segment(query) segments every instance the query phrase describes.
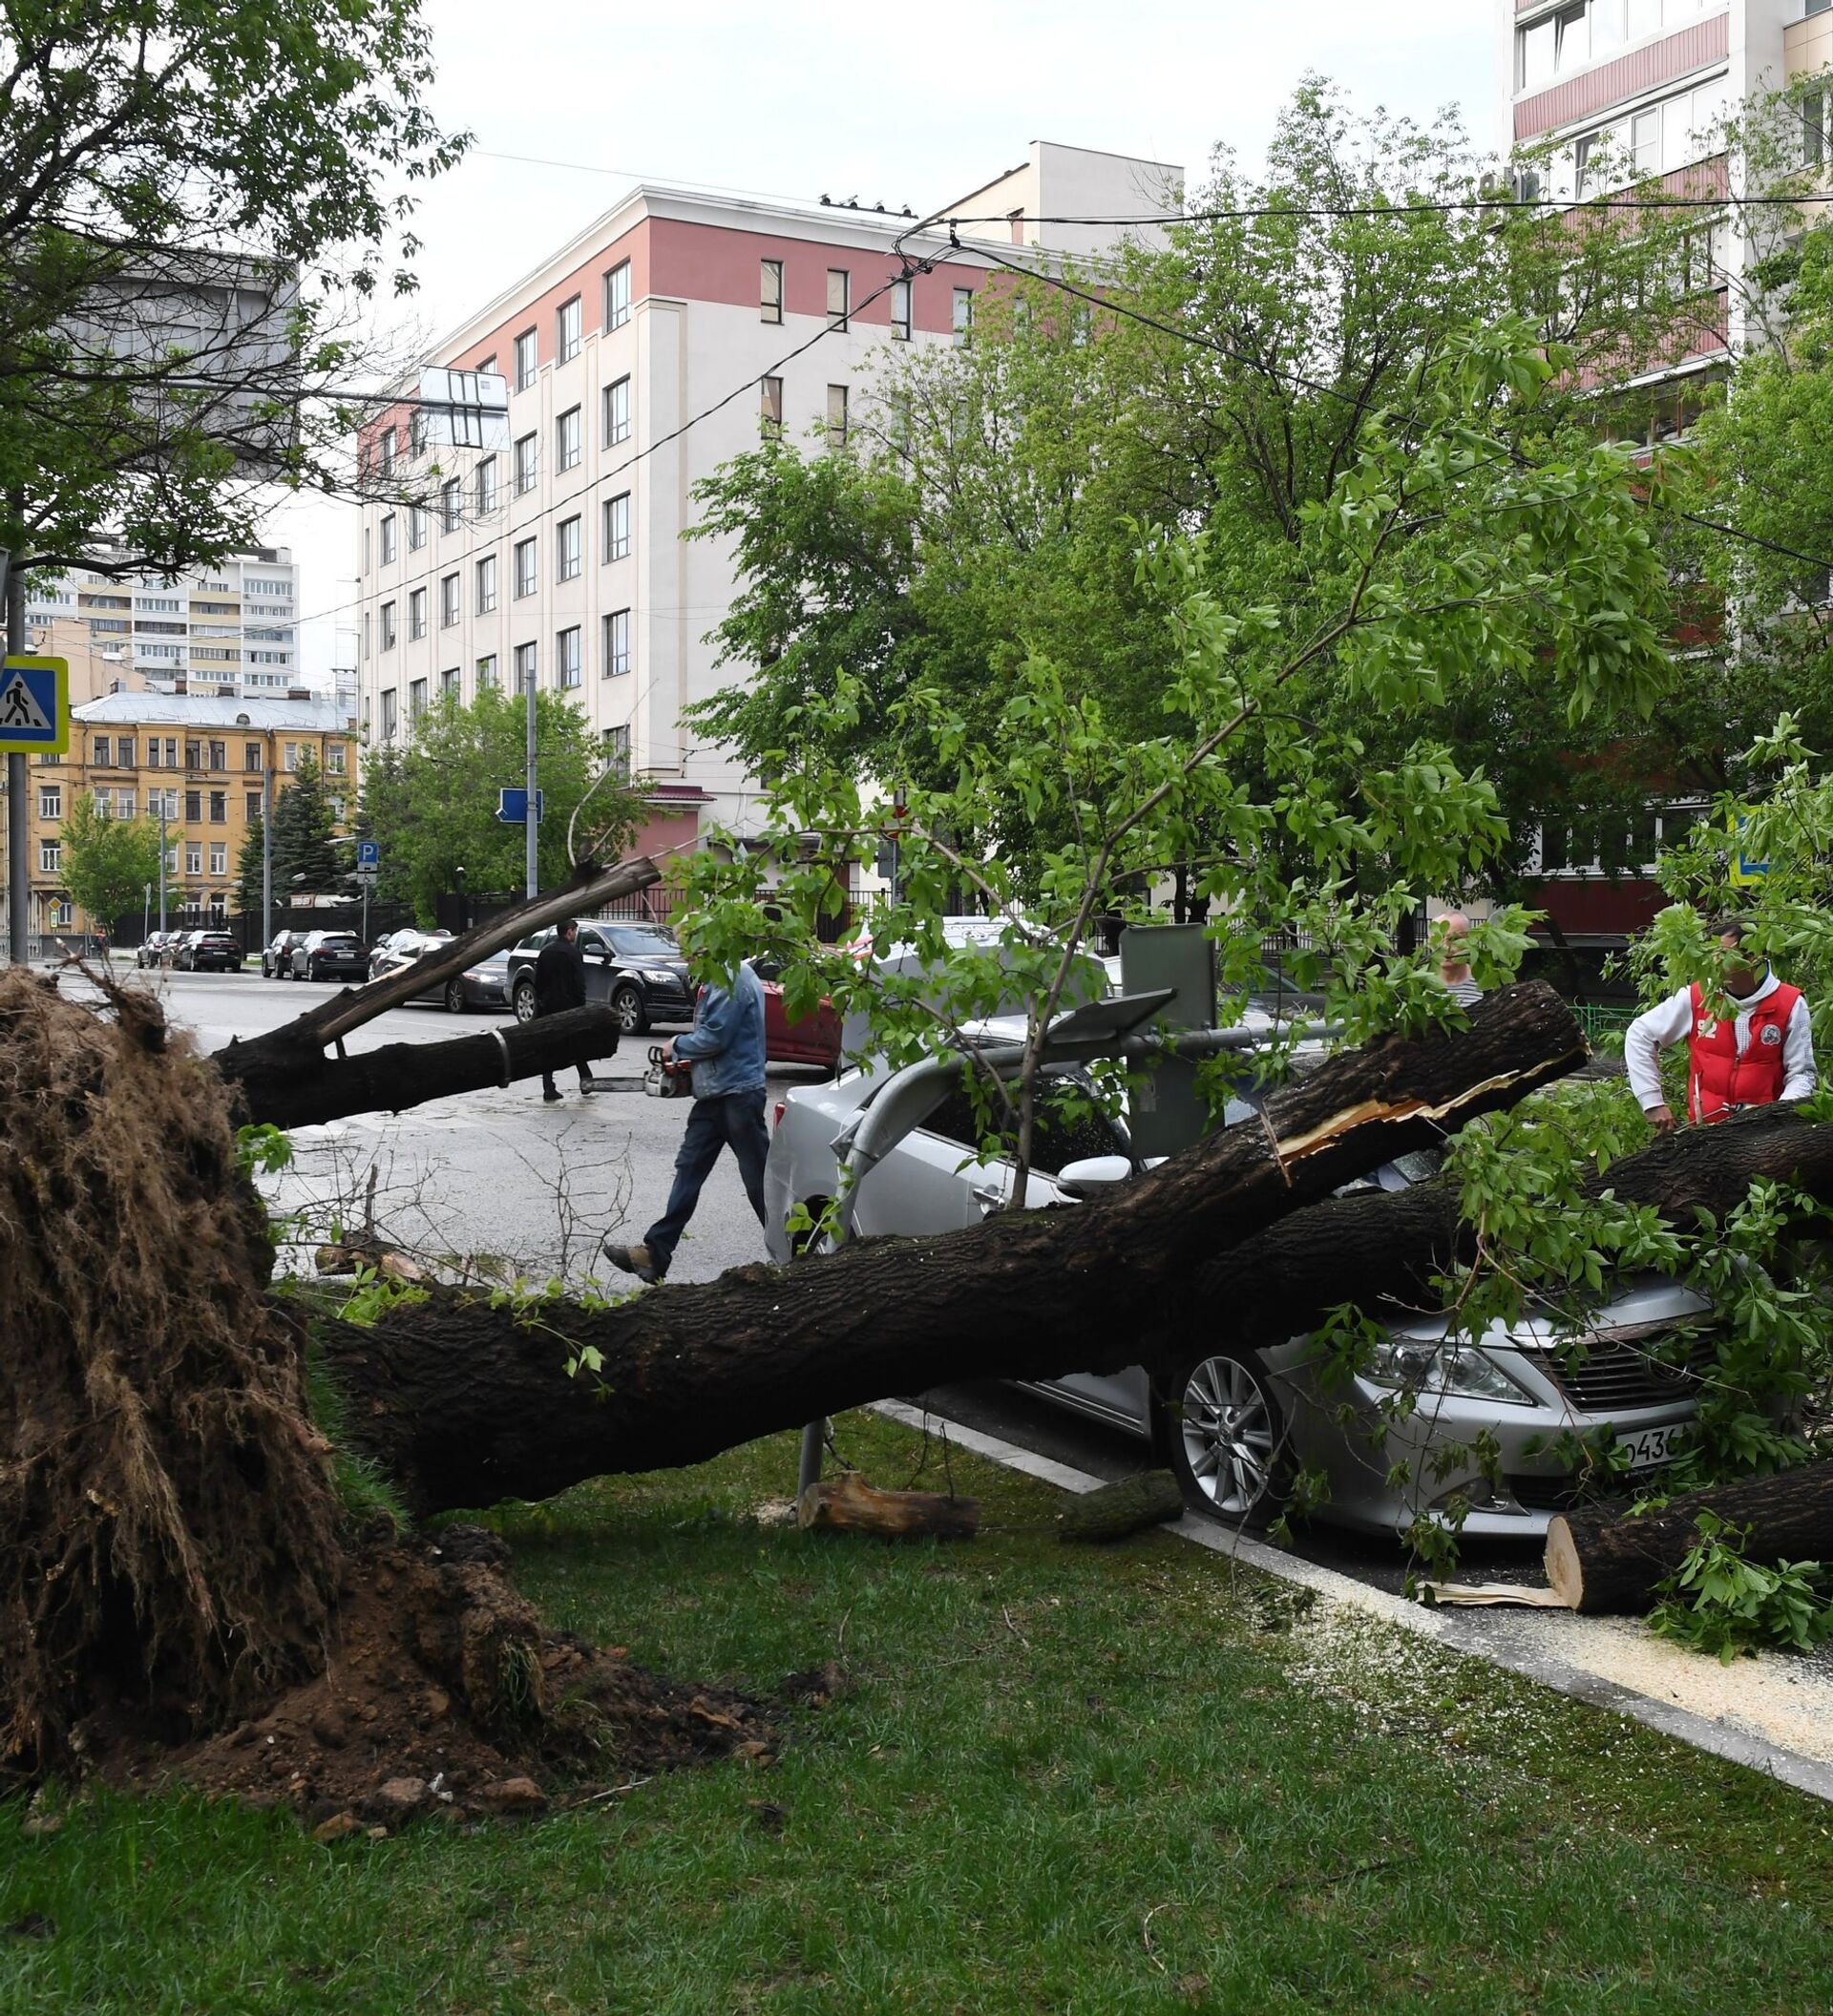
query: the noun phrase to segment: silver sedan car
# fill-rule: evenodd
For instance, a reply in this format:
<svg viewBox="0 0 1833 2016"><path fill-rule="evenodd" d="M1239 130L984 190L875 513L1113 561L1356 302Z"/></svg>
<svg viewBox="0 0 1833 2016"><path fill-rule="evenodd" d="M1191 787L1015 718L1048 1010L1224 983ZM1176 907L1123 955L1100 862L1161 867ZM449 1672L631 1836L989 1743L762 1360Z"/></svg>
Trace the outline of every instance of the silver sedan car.
<svg viewBox="0 0 1833 2016"><path fill-rule="evenodd" d="M1575 1497L1574 1437L1630 1477L1654 1471L1679 1454L1696 1409L1697 1369L1710 1355L1710 1340L1695 1333L1705 1303L1678 1283L1653 1276L1621 1284L1581 1341L1543 1321L1485 1335L1479 1345L1448 1338L1443 1318L1392 1326L1357 1374L1330 1382L1317 1343L1303 1335L1268 1351L1230 1343L1224 1310L1211 1334L1156 1375L1138 1365L1111 1374L1068 1374L1033 1388L1049 1399L1140 1437L1176 1475L1191 1506L1234 1525L1262 1525L1282 1511L1300 1470L1324 1478L1328 1492L1317 1517L1370 1532L1399 1534L1422 1514L1449 1518L1462 1508L1466 1535L1534 1537ZM857 1233L925 1235L969 1227L1009 1203L1015 1170L1003 1158L979 1159L980 1132L968 1095L957 1083L854 1184L849 1205ZM766 1172L767 1243L773 1257L788 1261L807 1247L798 1206L816 1220L842 1189L835 1142L884 1094L896 1074L855 1069L830 1082L791 1088L777 1105ZM1085 1109L1080 1119L1043 1122L1026 1207L1073 1206L1099 1186L1131 1177L1139 1168L1124 1127ZM1430 1175L1435 1159L1415 1155L1370 1177L1390 1189ZM1493 1438L1501 1457L1487 1478L1473 1452L1479 1438Z"/></svg>

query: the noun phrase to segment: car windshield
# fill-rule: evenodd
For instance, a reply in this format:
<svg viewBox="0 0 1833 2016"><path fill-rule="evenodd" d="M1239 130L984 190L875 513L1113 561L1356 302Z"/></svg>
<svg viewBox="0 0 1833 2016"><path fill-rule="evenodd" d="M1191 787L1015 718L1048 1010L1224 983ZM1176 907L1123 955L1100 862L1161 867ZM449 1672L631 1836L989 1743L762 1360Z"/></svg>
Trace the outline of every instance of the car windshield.
<svg viewBox="0 0 1833 2016"><path fill-rule="evenodd" d="M606 933L615 950L622 956L628 956L675 959L681 956L679 944L671 934L658 928L640 928L618 927Z"/></svg>

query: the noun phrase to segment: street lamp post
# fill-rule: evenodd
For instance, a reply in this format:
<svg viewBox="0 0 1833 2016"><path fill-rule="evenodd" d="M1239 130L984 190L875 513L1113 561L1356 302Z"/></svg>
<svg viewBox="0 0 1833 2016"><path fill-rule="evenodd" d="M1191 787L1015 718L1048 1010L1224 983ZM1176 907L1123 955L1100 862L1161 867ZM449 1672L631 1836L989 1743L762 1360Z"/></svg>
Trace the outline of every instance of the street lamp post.
<svg viewBox="0 0 1833 2016"><path fill-rule="evenodd" d="M453 870L456 890L460 934L469 930L470 922L466 894L465 869L460 865Z"/></svg>

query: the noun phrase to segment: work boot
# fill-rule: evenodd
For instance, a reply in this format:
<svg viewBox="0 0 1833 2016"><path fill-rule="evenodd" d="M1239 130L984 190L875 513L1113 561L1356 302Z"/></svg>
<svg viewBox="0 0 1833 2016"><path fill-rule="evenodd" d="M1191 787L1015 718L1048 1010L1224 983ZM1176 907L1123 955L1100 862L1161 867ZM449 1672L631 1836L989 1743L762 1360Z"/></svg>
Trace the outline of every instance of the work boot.
<svg viewBox="0 0 1833 2016"><path fill-rule="evenodd" d="M605 1260L621 1270L633 1274L643 1283L654 1285L661 1279L646 1247L641 1244L633 1245L614 1243L607 1234L601 1243L600 1251Z"/></svg>

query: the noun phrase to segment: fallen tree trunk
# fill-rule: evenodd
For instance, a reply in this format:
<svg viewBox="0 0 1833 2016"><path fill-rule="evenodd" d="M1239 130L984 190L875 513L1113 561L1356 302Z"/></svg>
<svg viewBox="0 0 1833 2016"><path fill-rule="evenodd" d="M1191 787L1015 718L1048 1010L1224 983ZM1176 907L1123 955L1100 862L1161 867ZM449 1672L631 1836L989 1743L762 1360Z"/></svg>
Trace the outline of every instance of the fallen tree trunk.
<svg viewBox="0 0 1833 2016"><path fill-rule="evenodd" d="M1732 1524L1751 1528L1743 1558L1757 1564L1833 1560L1833 1460L1766 1477L1717 1486L1672 1500L1665 1508L1632 1518L1620 1508L1592 1508L1556 1517L1549 1526L1544 1558L1549 1584L1570 1607L1589 1613L1641 1613L1655 1602L1657 1585L1677 1571L1696 1540L1697 1516L1706 1511Z"/></svg>
<svg viewBox="0 0 1833 2016"><path fill-rule="evenodd" d="M1067 1210L1008 1214L941 1238L857 1243L788 1270L761 1266L731 1270L708 1286L671 1287L604 1311L551 1303L529 1315L450 1292L395 1311L369 1330L326 1325L326 1354L348 1399L352 1438L380 1461L418 1512L551 1496L592 1475L694 1463L745 1440L918 1385L991 1376L1032 1377L1148 1361L1162 1349L1156 1332L1175 1293L1209 1258L1395 1154L1430 1144L1472 1116L1509 1104L1579 1062L1584 1047L1565 1004L1547 987L1528 984L1487 997L1464 1031L1348 1051L1270 1097L1260 1116L1213 1135L1108 1197ZM577 1382L562 1368L577 1354L595 1371Z"/></svg>
<svg viewBox="0 0 1833 2016"><path fill-rule="evenodd" d="M1434 1184L1401 1192L1362 1191L1327 1201L1273 1226L1198 1270L1186 1301L1192 1315L1218 1312L1227 1335L1236 1343L1262 1348L1318 1327L1330 1312L1346 1303L1383 1317L1434 1310L1433 1277L1475 1257L1475 1229L1460 1218L1455 1194ZM1691 1229L1701 1208L1718 1214L1741 1200L1758 1178L1790 1184L1816 1197L1833 1199L1833 1126L1809 1123L1795 1105L1777 1105L1751 1111L1712 1126L1681 1128L1617 1163L1587 1186L1591 1194L1654 1208L1671 1225Z"/></svg>
<svg viewBox="0 0 1833 2016"><path fill-rule="evenodd" d="M803 1529L854 1533L888 1539L965 1539L974 1537L979 1528L980 1503L977 1500L931 1492L880 1489L870 1484L857 1472L846 1472L834 1479L814 1481L803 1491L797 1502L797 1524Z"/></svg>
<svg viewBox="0 0 1833 2016"><path fill-rule="evenodd" d="M608 1005L597 1003L522 1024L515 1023L434 1044L394 1043L347 1057L327 1058L320 1049L294 1056L254 1043L230 1045L212 1059L220 1075L236 1091L241 1118L290 1129L371 1110L397 1112L423 1102L611 1058L618 1048L619 1027Z"/></svg>

